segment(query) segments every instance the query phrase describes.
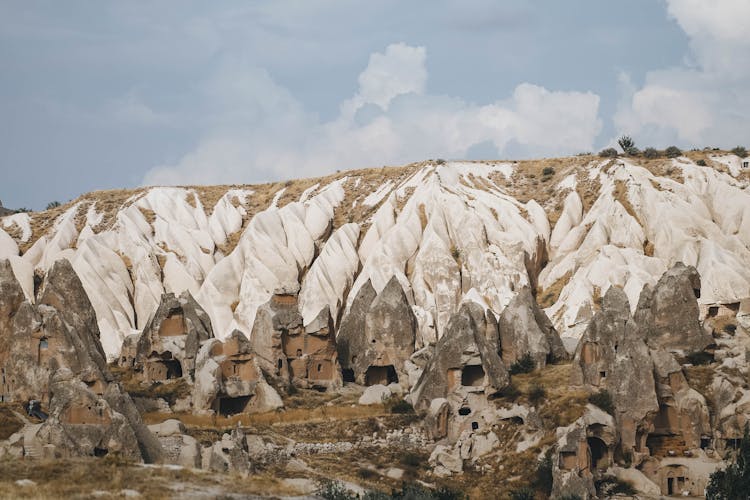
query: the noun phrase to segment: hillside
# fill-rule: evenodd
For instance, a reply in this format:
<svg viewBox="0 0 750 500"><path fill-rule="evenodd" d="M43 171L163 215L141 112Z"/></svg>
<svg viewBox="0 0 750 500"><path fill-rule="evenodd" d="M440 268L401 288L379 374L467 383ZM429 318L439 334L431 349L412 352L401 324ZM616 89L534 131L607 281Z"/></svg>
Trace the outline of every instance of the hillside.
<svg viewBox="0 0 750 500"><path fill-rule="evenodd" d="M605 498L637 492L641 498L702 495L712 472L724 466L738 447L750 415L750 173L737 156L711 149L671 159L576 157L527 161L427 161L400 167L340 172L327 177L248 186L156 187L91 193L45 212L13 214L0 219L0 463L0 486L12 496L25 496L31 484L42 497L140 494L167 498L249 495L293 497L344 487L380 500L420 490L420 498Z"/></svg>
<svg viewBox="0 0 750 500"><path fill-rule="evenodd" d="M704 283L700 304L733 304L750 295L750 172L742 169L738 158L730 154L695 152L673 160L605 159L589 156L522 162L424 162L403 167L344 172L327 177L260 185L138 189L89 193L56 209L5 217L0 224L0 257L10 257L28 296L33 297L33 272L44 273L60 256L70 259L95 307L105 351L111 360L117 356L124 337L142 328L157 308L162 293L189 290L210 315L218 338L224 338L235 328L250 332L257 307L276 293L298 293L306 325L328 304L336 321L368 278L378 293L393 275L403 286L419 320L421 343L434 342L442 333L448 318L465 298L476 299L498 315L519 288L530 285L563 337L577 340L596 307L596 301L612 284L625 289L633 308L641 289L678 261L697 267ZM708 166L695 165L702 158Z"/></svg>

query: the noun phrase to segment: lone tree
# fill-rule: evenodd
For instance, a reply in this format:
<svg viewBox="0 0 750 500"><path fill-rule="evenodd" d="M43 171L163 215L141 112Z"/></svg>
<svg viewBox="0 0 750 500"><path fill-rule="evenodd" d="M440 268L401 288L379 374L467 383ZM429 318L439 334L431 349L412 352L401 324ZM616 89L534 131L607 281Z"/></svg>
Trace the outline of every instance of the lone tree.
<svg viewBox="0 0 750 500"><path fill-rule="evenodd" d="M706 488L706 496L707 500L728 500L746 498L750 488L750 426L746 423L744 431L744 435L742 439L734 461L727 466L725 470L718 470L711 475L709 482Z"/></svg>
<svg viewBox="0 0 750 500"><path fill-rule="evenodd" d="M635 148L635 144L633 140L630 136L624 135L618 139L618 144L622 149L624 153L629 153L629 150Z"/></svg>

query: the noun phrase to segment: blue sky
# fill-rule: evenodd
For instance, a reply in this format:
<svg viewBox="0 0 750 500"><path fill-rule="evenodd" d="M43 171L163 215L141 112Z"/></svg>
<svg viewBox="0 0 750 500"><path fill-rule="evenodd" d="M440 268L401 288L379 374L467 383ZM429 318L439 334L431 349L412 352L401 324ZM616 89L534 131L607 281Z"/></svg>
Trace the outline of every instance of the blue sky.
<svg viewBox="0 0 750 500"><path fill-rule="evenodd" d="M90 190L154 184L247 183L324 174L340 169L399 164L429 158L527 158L600 150L623 132L634 136L638 145L696 147L750 145L750 4L747 0L515 1L389 1L276 0L267 2L191 1L133 2L36 1L0 2L0 198L8 207L42 208L50 200L66 201Z"/></svg>

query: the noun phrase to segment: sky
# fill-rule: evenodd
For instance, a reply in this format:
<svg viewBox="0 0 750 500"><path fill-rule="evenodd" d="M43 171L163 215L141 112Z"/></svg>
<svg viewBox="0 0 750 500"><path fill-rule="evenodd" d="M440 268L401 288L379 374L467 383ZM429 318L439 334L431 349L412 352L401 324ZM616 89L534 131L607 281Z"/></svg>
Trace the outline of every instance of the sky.
<svg viewBox="0 0 750 500"><path fill-rule="evenodd" d="M677 145L682 148L750 146L750 0L631 0L624 2L593 0L415 0L411 1L305 0L243 1L165 0L158 2L0 0L0 199L6 207L41 209L51 200L67 201L87 191L150 185L255 183L321 175L344 169L403 164L431 158L516 159L569 155L614 145L619 134L631 135L639 147Z"/></svg>

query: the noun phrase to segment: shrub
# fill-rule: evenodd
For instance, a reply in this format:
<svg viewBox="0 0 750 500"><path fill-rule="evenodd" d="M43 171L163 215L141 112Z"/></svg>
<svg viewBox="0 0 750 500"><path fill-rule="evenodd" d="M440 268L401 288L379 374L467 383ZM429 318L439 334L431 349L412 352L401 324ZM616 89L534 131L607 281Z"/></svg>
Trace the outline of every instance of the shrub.
<svg viewBox="0 0 750 500"><path fill-rule="evenodd" d="M441 165L445 164L446 162L446 160L441 158L438 158L435 162L436 164Z"/></svg>
<svg viewBox="0 0 750 500"><path fill-rule="evenodd" d="M378 474L374 471L372 469L364 468L359 468L357 472L357 476L362 479L371 479L376 478Z"/></svg>
<svg viewBox="0 0 750 500"><path fill-rule="evenodd" d="M647 147L643 152L643 156L648 159L655 159L659 157L659 151L652 147Z"/></svg>
<svg viewBox="0 0 750 500"><path fill-rule="evenodd" d="M592 394L588 398L588 402L598 407L611 415L614 415L614 411L615 409L613 400L611 394L605 389L604 389Z"/></svg>
<svg viewBox="0 0 750 500"><path fill-rule="evenodd" d="M619 145L625 153L629 154L628 150L635 147L635 144L633 140L630 136L624 135L618 139L618 143Z"/></svg>
<svg viewBox="0 0 750 500"><path fill-rule="evenodd" d="M390 413L395 414L407 414L414 413L414 409L412 405L403 399L399 399L391 403L388 404Z"/></svg>
<svg viewBox="0 0 750 500"><path fill-rule="evenodd" d="M619 479L613 476L605 476L595 482L596 491L598 496L602 498L609 498L617 494L633 496L637 494L637 492L633 486L628 482Z"/></svg>
<svg viewBox="0 0 750 500"><path fill-rule="evenodd" d="M554 168L550 166L543 168L542 174L545 176L550 176L554 174L555 172Z"/></svg>
<svg viewBox="0 0 750 500"><path fill-rule="evenodd" d="M325 500L356 500L359 496L346 489L342 482L325 478L317 480L318 486L316 493L318 496Z"/></svg>
<svg viewBox="0 0 750 500"><path fill-rule="evenodd" d="M534 491L530 488L524 487L519 489L513 490L510 495L511 500L534 500L535 496Z"/></svg>
<svg viewBox="0 0 750 500"><path fill-rule="evenodd" d="M713 360L713 356L705 351L698 351L689 353L685 357L686 361L695 366L710 364Z"/></svg>
<svg viewBox="0 0 750 500"><path fill-rule="evenodd" d="M46 207L46 210L49 210L61 206L61 203L58 201L51 201L53 202L49 202Z"/></svg>
<svg viewBox="0 0 750 500"><path fill-rule="evenodd" d="M467 497L461 493L446 487L441 487L436 490L432 490L416 482L403 482L400 490L393 490L390 495L374 492L367 492L362 499L367 500L404 499L402 500L463 500Z"/></svg>
<svg viewBox="0 0 750 500"><path fill-rule="evenodd" d="M538 489L544 493L547 498L551 493L553 485L553 465L551 455L551 450L548 450L544 457L539 460L537 464L536 477L536 485Z"/></svg>
<svg viewBox="0 0 750 500"><path fill-rule="evenodd" d="M614 158L618 156L618 153L616 149L612 148L605 148L599 152L599 156L602 157L610 158Z"/></svg>
<svg viewBox="0 0 750 500"><path fill-rule="evenodd" d="M526 373L531 373L536 367L534 360L530 353L526 353L526 354L515 362L511 364L509 371L511 375Z"/></svg>
<svg viewBox="0 0 750 500"><path fill-rule="evenodd" d="M530 388L528 396L530 401L535 404L545 398L546 394L545 388L535 382Z"/></svg>
<svg viewBox="0 0 750 500"><path fill-rule="evenodd" d="M411 452L405 452L400 458L400 463L407 467L411 467L415 468L420 466L423 462L423 458L419 454Z"/></svg>
<svg viewBox="0 0 750 500"><path fill-rule="evenodd" d="M723 331L731 335L735 334L737 329L737 325L732 323L728 323L723 327Z"/></svg>
<svg viewBox="0 0 750 500"><path fill-rule="evenodd" d="M511 383L499 392L500 397L507 399L510 401L514 401L516 399L520 396L520 391L515 385Z"/></svg>
<svg viewBox="0 0 750 500"><path fill-rule="evenodd" d="M638 148L634 147L630 147L625 151L627 155L632 156L638 156L642 153L641 152Z"/></svg>
<svg viewBox="0 0 750 500"><path fill-rule="evenodd" d="M705 160L704 159L700 159L697 161L697 165L700 166L707 166L707 164Z"/></svg>
<svg viewBox="0 0 750 500"><path fill-rule="evenodd" d="M456 247L455 246L451 246L451 254L454 259L457 260L460 258L461 254L460 250Z"/></svg>
<svg viewBox="0 0 750 500"><path fill-rule="evenodd" d="M748 156L748 153L745 147L741 146L737 146L731 150L731 154L732 153L740 157L740 158L744 158Z"/></svg>
<svg viewBox="0 0 750 500"><path fill-rule="evenodd" d="M736 455L726 468L722 470L718 470L710 475L709 481L705 492L707 500L722 500L746 498L747 492L750 491L750 427L746 422L743 437L740 442L739 448Z"/></svg>
<svg viewBox="0 0 750 500"><path fill-rule="evenodd" d="M665 155L669 158L675 158L682 155L682 152L679 148L675 146L669 146L665 151Z"/></svg>

